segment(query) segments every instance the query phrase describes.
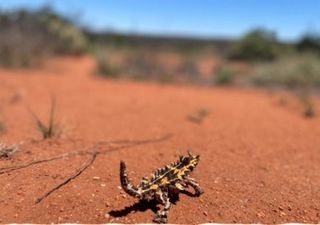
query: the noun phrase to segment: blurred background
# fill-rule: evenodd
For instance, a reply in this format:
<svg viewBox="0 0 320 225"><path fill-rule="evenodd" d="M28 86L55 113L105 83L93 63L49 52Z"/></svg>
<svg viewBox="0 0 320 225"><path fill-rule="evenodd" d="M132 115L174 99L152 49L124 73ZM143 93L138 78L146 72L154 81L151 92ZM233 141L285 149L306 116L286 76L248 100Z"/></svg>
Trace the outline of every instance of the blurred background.
<svg viewBox="0 0 320 225"><path fill-rule="evenodd" d="M0 188L0 224L21 223L37 224L66 223L96 224L101 223L135 224L151 222L153 211L157 208L128 197L119 186L119 160L125 160L134 183L155 169L174 161L190 149L201 156L201 162L193 174L206 193L198 199L183 195L170 214L168 222L180 224L219 223L267 224L300 223L320 224L320 100L320 0L46 0L0 0Z"/></svg>
<svg viewBox="0 0 320 225"><path fill-rule="evenodd" d="M80 1L74 0L0 0L0 66L7 68L28 68L39 67L45 59L65 55L79 56L86 55L93 57L96 63L94 75L110 79L120 79L143 80L165 83L201 85L205 86L228 85L243 87L259 86L274 89L286 89L295 91L309 108L311 104L308 99L309 94L316 93L320 83L320 22L319 18L320 2L316 0L295 1L287 0L272 0L268 1L246 0L239 1L233 0L218 1L174 0L123 0L119 1L85 0Z"/></svg>

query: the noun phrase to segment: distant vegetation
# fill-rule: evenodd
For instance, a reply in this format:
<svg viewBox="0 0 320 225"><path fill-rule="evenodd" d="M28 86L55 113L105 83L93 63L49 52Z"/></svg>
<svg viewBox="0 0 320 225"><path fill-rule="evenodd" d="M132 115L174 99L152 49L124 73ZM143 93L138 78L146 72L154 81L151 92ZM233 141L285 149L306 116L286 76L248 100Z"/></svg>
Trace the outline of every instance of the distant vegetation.
<svg viewBox="0 0 320 225"><path fill-rule="evenodd" d="M235 73L231 68L225 67L221 67L217 70L215 78L215 83L219 85L229 85L233 83L234 81Z"/></svg>
<svg viewBox="0 0 320 225"><path fill-rule="evenodd" d="M234 43L228 54L228 58L233 60L256 61L270 61L275 59L277 55L277 49L278 45L275 32L269 31L262 29L256 29L251 31L238 41Z"/></svg>
<svg viewBox="0 0 320 225"><path fill-rule="evenodd" d="M320 86L320 70L319 66L320 50L320 35L316 33L308 33L295 43L284 43L279 41L275 32L261 28L251 30L238 40L185 38L179 37L164 37L111 33L97 33L87 30L80 29L73 21L56 13L46 6L45 8L33 11L20 10L14 11L0 11L0 66L13 67L26 67L35 65L45 57L66 54L78 55L84 53L90 53L96 58L96 69L95 73L105 78L120 79L147 80L156 81L164 83L186 83L202 85L238 85L240 80L242 84L250 84L264 86L276 86L294 89L305 87L312 88Z"/></svg>
<svg viewBox="0 0 320 225"><path fill-rule="evenodd" d="M312 54L298 55L283 57L276 61L268 64L264 63L256 64L254 74L252 78L255 83L259 85L268 86L273 86L277 85L283 86L289 88L298 88L304 86L315 86L320 87L320 58Z"/></svg>
<svg viewBox="0 0 320 225"><path fill-rule="evenodd" d="M43 8L35 11L20 10L16 11L4 12L0 11L0 65L8 67L27 67L35 64L40 59L46 56L60 54L81 54L87 49L87 41L85 35L69 20L55 13L49 8Z"/></svg>
<svg viewBox="0 0 320 225"><path fill-rule="evenodd" d="M320 57L320 34L312 33L308 33L310 34L305 34L297 44L296 46L298 51L301 52L306 52L318 54Z"/></svg>
<svg viewBox="0 0 320 225"><path fill-rule="evenodd" d="M254 29L235 42L204 42L200 44L199 40L193 40L182 39L180 45L175 45L180 41L176 39L164 39L152 37L124 36L112 34L100 37L90 38L98 45L96 53L97 57L97 73L104 77L121 79L126 78L138 80L153 80L162 82L187 83L206 85L226 85L237 84L239 75L241 75L241 84L246 83L262 86L275 86L287 88L301 88L307 83L311 88L319 86L320 75L318 51L318 36L304 36L296 44L283 43L278 40L274 32L262 29ZM245 70L233 65L237 62L252 69ZM203 69L203 61L207 62ZM198 44L199 48L194 48Z"/></svg>

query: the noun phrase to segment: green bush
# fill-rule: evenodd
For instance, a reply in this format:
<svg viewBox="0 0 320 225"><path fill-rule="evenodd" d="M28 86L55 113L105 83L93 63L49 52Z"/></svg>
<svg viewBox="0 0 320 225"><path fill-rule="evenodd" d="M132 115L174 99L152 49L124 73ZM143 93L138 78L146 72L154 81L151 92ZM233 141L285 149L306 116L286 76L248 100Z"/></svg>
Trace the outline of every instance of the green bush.
<svg viewBox="0 0 320 225"><path fill-rule="evenodd" d="M220 67L217 71L215 75L215 83L219 85L229 85L233 83L234 81L235 74L233 70L227 67Z"/></svg>
<svg viewBox="0 0 320 225"><path fill-rule="evenodd" d="M46 24L47 22L48 29L52 36L57 38L58 44L58 46L56 50L58 53L73 54L79 54L84 53L87 49L87 40L85 36L80 29L79 29L72 24L67 21L65 21L58 17L54 17L50 18L47 18Z"/></svg>
<svg viewBox="0 0 320 225"><path fill-rule="evenodd" d="M296 47L299 52L312 52L320 55L320 35L314 34L305 34L297 44Z"/></svg>
<svg viewBox="0 0 320 225"><path fill-rule="evenodd" d="M260 61L270 61L276 58L277 54L277 46L276 35L272 32L266 30L260 29L255 29L247 34L240 40L233 45L230 50L228 54L228 58L232 60Z"/></svg>

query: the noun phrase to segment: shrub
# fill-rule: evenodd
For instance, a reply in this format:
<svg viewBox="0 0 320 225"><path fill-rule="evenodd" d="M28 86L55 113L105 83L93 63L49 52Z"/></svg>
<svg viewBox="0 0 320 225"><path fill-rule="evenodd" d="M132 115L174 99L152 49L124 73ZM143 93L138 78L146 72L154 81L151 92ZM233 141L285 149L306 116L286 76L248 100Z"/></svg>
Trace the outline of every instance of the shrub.
<svg viewBox="0 0 320 225"><path fill-rule="evenodd" d="M247 34L240 40L234 44L228 54L228 58L234 60L260 61L270 61L275 58L277 54L276 49L277 45L276 36L273 32L261 29L255 29Z"/></svg>
<svg viewBox="0 0 320 225"><path fill-rule="evenodd" d="M316 112L314 105L311 99L311 97L310 88L307 86L306 85L303 89L298 92L297 96L300 101L303 108L303 115L310 118L315 116Z"/></svg>
<svg viewBox="0 0 320 225"><path fill-rule="evenodd" d="M320 55L320 35L314 34L305 34L297 44L296 47L299 52L312 52Z"/></svg>
<svg viewBox="0 0 320 225"><path fill-rule="evenodd" d="M85 35L70 21L56 14L50 8L44 8L36 11L28 11L22 10L7 12L0 12L0 65L10 67L24 67L33 65L43 57L55 54L81 54L87 49L87 43Z"/></svg>
<svg viewBox="0 0 320 225"><path fill-rule="evenodd" d="M233 83L235 74L233 70L227 67L221 67L216 71L215 78L215 83L219 85L229 85Z"/></svg>
<svg viewBox="0 0 320 225"><path fill-rule="evenodd" d="M62 131L60 126L57 122L56 124L55 114L56 106L55 99L56 98L52 97L51 106L50 112L49 121L47 125L41 120L40 119L34 112L30 111L35 121L36 126L38 130L41 134L43 139L47 139L60 136Z"/></svg>
<svg viewBox="0 0 320 225"><path fill-rule="evenodd" d="M46 17L44 22L47 24L48 28L49 31L52 36L57 38L57 47L56 51L57 53L68 54L80 54L84 53L87 49L87 42L86 38L80 29L79 29L70 22L61 18L57 16L53 15L52 17L47 18Z"/></svg>
<svg viewBox="0 0 320 225"><path fill-rule="evenodd" d="M319 60L316 56L312 55L297 55L283 58L271 63L264 63L256 64L254 68L254 74L252 78L253 82L259 85L266 86L283 86L291 88L295 87L300 88L307 86L320 86L320 67Z"/></svg>
<svg viewBox="0 0 320 225"><path fill-rule="evenodd" d="M121 52L113 48L108 47L99 45L97 45L92 49L95 57L96 66L95 69L95 74L104 78L119 78L121 73L120 67L119 65L119 61L116 60Z"/></svg>
<svg viewBox="0 0 320 225"><path fill-rule="evenodd" d="M96 67L96 71L97 75L101 76L102 77L111 78L115 78L119 77L119 72L115 67L111 66L109 62L105 59L101 58L98 58L96 61L97 65Z"/></svg>

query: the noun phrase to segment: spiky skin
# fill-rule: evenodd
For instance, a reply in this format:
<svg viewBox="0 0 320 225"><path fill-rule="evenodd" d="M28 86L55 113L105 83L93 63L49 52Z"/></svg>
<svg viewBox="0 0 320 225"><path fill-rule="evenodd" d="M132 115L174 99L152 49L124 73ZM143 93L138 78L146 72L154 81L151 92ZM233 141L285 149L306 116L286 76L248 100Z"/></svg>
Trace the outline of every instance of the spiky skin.
<svg viewBox="0 0 320 225"><path fill-rule="evenodd" d="M155 200L161 204L164 205L163 209L159 210L156 214L153 221L160 223L166 223L171 205L170 198L171 194L177 193L184 190L190 186L194 189L196 196L200 196L203 192L203 191L198 184L193 178L189 177L189 175L197 165L199 161L199 155L195 156L189 152L187 156L181 156L177 162L169 164L166 166L157 170L152 174L150 179L144 177L139 185L136 186L131 183L127 175L125 162L121 161L120 164L120 177L121 185L124 191L131 196L138 198L141 200Z"/></svg>

